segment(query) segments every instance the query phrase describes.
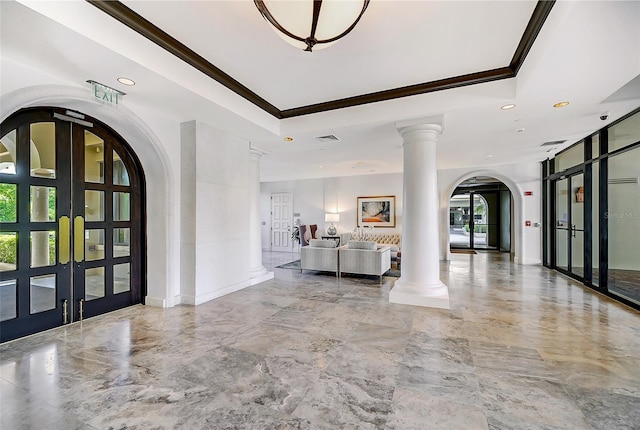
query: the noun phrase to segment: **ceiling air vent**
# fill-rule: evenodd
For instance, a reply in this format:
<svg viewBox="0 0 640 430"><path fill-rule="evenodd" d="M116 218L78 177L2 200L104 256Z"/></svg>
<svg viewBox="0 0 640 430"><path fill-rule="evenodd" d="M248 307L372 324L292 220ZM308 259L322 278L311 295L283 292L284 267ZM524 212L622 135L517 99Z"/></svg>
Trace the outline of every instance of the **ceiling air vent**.
<svg viewBox="0 0 640 430"><path fill-rule="evenodd" d="M326 136L322 136L316 137L316 140L322 143L327 143L336 142L340 140L339 138L334 135L324 135Z"/></svg>
<svg viewBox="0 0 640 430"><path fill-rule="evenodd" d="M560 140L556 141L551 141L545 142L540 146L553 146L560 145L566 142L566 140Z"/></svg>
<svg viewBox="0 0 640 430"><path fill-rule="evenodd" d="M637 177L632 177L628 178L612 178L608 180L609 185L610 184L638 184L639 182L639 178Z"/></svg>

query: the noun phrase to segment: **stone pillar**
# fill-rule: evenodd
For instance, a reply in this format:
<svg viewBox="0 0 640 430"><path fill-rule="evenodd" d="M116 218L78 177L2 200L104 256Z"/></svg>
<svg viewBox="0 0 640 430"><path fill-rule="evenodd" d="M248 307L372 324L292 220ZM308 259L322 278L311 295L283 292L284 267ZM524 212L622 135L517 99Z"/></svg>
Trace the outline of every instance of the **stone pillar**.
<svg viewBox="0 0 640 430"><path fill-rule="evenodd" d="M260 159L264 152L252 145L251 144L250 149L249 178L250 186L249 236L250 256L250 284L254 285L274 277L274 273L269 271L263 266L262 261L261 227L260 208Z"/></svg>
<svg viewBox="0 0 640 430"><path fill-rule="evenodd" d="M440 281L439 236L439 205L437 181L436 146L438 136L442 130L442 126L434 120L401 124L397 124L397 128L403 139L404 157L403 179L402 258L401 277L396 282L389 295L389 301L395 303L449 309L448 287Z"/></svg>

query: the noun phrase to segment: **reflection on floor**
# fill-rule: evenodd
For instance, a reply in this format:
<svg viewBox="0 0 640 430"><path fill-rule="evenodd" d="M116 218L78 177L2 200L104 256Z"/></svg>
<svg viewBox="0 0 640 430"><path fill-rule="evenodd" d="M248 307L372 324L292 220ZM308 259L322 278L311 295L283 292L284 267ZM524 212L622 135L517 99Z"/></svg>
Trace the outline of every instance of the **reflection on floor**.
<svg viewBox="0 0 640 430"><path fill-rule="evenodd" d="M385 277L382 282L356 277L345 278L273 267L299 258L295 254L264 254L264 266L276 272L274 279L196 307L182 306L166 309L136 306L0 346L0 428L121 429L479 429L633 429L640 421L640 313L592 292L558 273L536 266L515 266L502 254L453 255L450 263L442 265L441 278L450 288L451 311L390 304L387 297L395 278Z"/></svg>
<svg viewBox="0 0 640 430"><path fill-rule="evenodd" d="M621 295L638 303L640 303L640 270L631 270L609 269L608 272L608 287L610 291L617 295Z"/></svg>
<svg viewBox="0 0 640 430"><path fill-rule="evenodd" d="M614 269L608 268L608 280L607 289L612 293L634 302L640 304L640 270L630 270ZM572 267L571 271L575 276L584 277L584 267ZM600 276L599 269L593 268L593 278L596 285Z"/></svg>

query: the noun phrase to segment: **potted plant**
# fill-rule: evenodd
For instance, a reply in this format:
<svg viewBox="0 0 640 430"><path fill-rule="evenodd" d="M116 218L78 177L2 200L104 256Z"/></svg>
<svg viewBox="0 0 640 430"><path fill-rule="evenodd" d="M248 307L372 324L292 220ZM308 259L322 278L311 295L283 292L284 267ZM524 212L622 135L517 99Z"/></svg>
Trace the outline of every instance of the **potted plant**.
<svg viewBox="0 0 640 430"><path fill-rule="evenodd" d="M300 243L300 235L299 226L295 225L292 231L291 238L291 240L295 243Z"/></svg>

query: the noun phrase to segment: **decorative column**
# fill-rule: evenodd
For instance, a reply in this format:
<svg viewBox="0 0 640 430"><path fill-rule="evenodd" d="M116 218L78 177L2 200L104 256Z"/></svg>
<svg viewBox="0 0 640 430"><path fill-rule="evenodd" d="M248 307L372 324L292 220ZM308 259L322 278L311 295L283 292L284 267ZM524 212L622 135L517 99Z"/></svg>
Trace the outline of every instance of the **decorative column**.
<svg viewBox="0 0 640 430"><path fill-rule="evenodd" d="M440 280L439 237L439 201L438 197L436 153L437 138L442 130L442 118L395 124L404 141L403 195L402 258L401 277L396 282L389 295L389 301L393 303L449 309L449 299L448 288Z"/></svg>
<svg viewBox="0 0 640 430"><path fill-rule="evenodd" d="M261 229L260 208L260 157L266 153L252 145L250 145L250 157L249 170L250 192L249 235L250 257L250 284L254 285L274 277L274 273L269 271L263 266L262 261Z"/></svg>

